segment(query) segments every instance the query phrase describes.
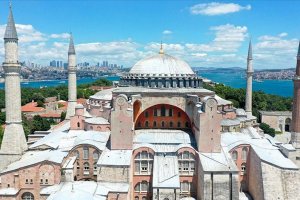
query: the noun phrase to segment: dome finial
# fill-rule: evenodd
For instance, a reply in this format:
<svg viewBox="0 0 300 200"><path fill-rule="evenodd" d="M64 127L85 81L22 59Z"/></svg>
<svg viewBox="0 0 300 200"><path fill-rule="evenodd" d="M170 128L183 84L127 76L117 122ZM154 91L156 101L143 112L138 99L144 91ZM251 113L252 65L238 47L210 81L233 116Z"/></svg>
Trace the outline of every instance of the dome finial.
<svg viewBox="0 0 300 200"><path fill-rule="evenodd" d="M162 40L161 42L159 54L164 54Z"/></svg>

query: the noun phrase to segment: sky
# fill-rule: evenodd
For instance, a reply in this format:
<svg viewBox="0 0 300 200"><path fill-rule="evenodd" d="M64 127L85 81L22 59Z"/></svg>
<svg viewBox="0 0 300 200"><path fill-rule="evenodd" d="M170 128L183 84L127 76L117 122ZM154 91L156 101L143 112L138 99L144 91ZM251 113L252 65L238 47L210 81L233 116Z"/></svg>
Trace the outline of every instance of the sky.
<svg viewBox="0 0 300 200"><path fill-rule="evenodd" d="M246 67L248 45L251 37L253 48L254 69L287 68L295 67L297 50L300 36L300 24L299 15L300 1L294 0L282 1L278 0L222 1L162 0L125 0L121 1L73 0L12 0L13 11L19 37L19 48L20 60L33 62L47 66L51 60L62 60L66 62L69 37L69 33L72 32L74 39L78 62L89 62L93 64L107 60L111 63L131 67L139 60L158 53L161 41L165 52L186 61L193 67ZM3 38L9 10L9 0L0 0L0 38ZM3 39L0 39L0 63L4 58L4 52Z"/></svg>

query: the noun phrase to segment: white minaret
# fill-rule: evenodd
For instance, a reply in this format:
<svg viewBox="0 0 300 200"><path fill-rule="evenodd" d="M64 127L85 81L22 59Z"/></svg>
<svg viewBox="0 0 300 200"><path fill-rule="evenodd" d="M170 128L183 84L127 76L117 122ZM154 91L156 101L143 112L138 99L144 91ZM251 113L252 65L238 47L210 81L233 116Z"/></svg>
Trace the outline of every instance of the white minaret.
<svg viewBox="0 0 300 200"><path fill-rule="evenodd" d="M76 56L74 44L73 39L73 37L71 33L70 40L68 54L68 106L67 110L66 119L70 119L70 117L75 115L75 107L77 103L77 85L76 80L77 82L76 73L77 69L76 64Z"/></svg>
<svg viewBox="0 0 300 200"><path fill-rule="evenodd" d="M247 72L247 82L245 106L245 110L248 117L252 116L252 79L253 73L252 58L252 46L251 41L250 39L249 45L247 61L247 69L246 74Z"/></svg>
<svg viewBox="0 0 300 200"><path fill-rule="evenodd" d="M18 61L18 38L14 20L11 6L10 5L9 15L5 33L4 38L5 56L5 60L3 64L3 68L5 73L5 96L6 124L2 143L0 151L0 170L4 168L9 164L19 159L24 152L27 148L26 140L22 124L21 105L20 75L20 65Z"/></svg>

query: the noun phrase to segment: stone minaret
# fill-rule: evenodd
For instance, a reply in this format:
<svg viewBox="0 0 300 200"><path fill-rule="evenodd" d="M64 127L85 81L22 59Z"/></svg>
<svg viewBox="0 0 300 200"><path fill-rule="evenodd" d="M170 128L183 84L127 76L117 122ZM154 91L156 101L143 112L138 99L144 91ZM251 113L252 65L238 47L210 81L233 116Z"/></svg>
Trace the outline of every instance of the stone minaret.
<svg viewBox="0 0 300 200"><path fill-rule="evenodd" d="M245 109L247 116L252 116L252 79L253 73L252 58L252 47L251 40L250 40L248 52L247 63L247 72L246 70L247 75L247 79L246 94Z"/></svg>
<svg viewBox="0 0 300 200"><path fill-rule="evenodd" d="M296 72L295 76L293 80L294 84L294 97L293 102L292 121L292 127L291 142L295 148L300 149L300 40L298 49L297 60Z"/></svg>
<svg viewBox="0 0 300 200"><path fill-rule="evenodd" d="M73 40L73 36L71 34L70 39L68 54L68 97L68 106L67 110L66 119L70 119L70 117L75 115L75 107L77 103L77 91L76 80L77 82L76 75L77 68L76 65L76 56L74 44Z"/></svg>
<svg viewBox="0 0 300 200"><path fill-rule="evenodd" d="M18 61L18 38L14 20L11 6L10 5L9 15L5 33L4 38L5 56L5 60L3 64L3 68L5 73L5 90L6 124L3 139L0 151L0 170L4 168L9 164L19 159L24 152L27 148L26 140L22 124L21 105L20 75L20 65Z"/></svg>

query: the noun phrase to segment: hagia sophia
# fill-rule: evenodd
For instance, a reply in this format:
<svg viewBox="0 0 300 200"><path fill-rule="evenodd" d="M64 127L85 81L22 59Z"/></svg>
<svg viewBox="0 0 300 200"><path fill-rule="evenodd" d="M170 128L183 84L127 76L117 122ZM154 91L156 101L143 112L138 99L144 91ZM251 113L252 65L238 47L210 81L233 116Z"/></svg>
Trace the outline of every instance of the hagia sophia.
<svg viewBox="0 0 300 200"><path fill-rule="evenodd" d="M68 107L66 120L55 126L45 134L34 134L30 141L26 141L22 123L20 85L20 65L18 61L18 38L11 6L4 38L5 58L3 65L5 77L6 126L0 152L0 200L173 200L245 200L249 199L260 200L299 200L300 173L300 43L297 58L296 75L294 79L294 100L291 142L280 143L259 128L256 117L252 116L252 46L249 42L247 65L247 84L245 108L235 108L231 102L220 97L213 92L202 87L202 78L196 75L187 62L167 54L162 45L157 54L139 61L120 80L119 86L101 91L90 97L84 105L77 104L76 83L76 53L72 35L70 39L68 55Z"/></svg>

